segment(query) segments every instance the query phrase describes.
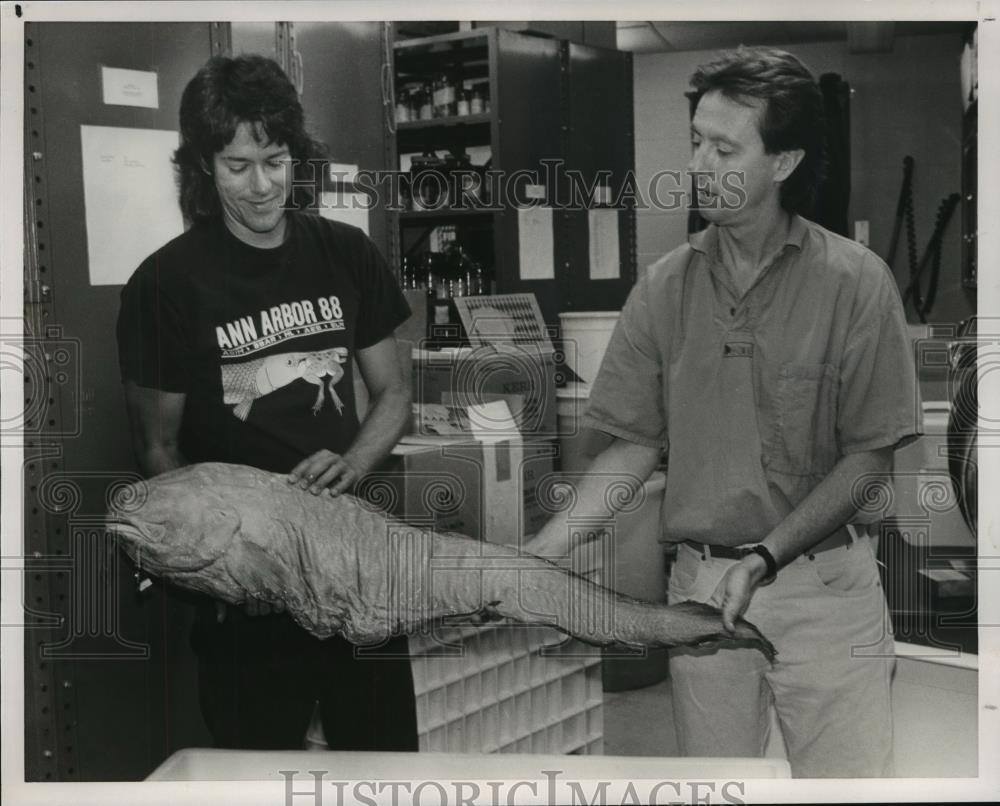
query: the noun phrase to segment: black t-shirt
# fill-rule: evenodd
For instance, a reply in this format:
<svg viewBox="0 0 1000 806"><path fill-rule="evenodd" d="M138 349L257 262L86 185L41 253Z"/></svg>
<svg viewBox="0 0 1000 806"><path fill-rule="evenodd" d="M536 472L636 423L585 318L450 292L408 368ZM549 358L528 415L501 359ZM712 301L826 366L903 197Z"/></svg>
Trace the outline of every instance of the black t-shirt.
<svg viewBox="0 0 1000 806"><path fill-rule="evenodd" d="M324 447L342 454L350 445L359 429L353 389L355 353L386 338L411 314L398 284L372 242L359 229L309 214L288 212L288 236L281 246L270 249L253 248L233 236L221 220L195 226L157 251L141 264L122 291L117 331L121 377L144 387L187 394L180 436L180 450L188 461L223 461L250 465L277 472L288 472L305 457Z"/></svg>

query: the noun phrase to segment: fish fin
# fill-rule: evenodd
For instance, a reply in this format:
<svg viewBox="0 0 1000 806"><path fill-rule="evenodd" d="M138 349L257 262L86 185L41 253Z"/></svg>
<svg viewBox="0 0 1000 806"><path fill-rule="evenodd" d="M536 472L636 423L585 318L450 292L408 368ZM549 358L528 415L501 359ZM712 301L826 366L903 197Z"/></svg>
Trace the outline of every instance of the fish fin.
<svg viewBox="0 0 1000 806"><path fill-rule="evenodd" d="M477 610L469 612L452 614L441 618L441 622L447 626L454 625L465 625L476 626L505 620L506 617L497 611L495 605L499 604L499 602L488 603L488 604Z"/></svg>
<svg viewBox="0 0 1000 806"><path fill-rule="evenodd" d="M244 398L240 403L236 405L233 412L236 417L243 421L247 420L253 402L253 398Z"/></svg>
<svg viewBox="0 0 1000 806"><path fill-rule="evenodd" d="M731 634L725 631L721 622L721 611L712 605L692 600L689 600L670 606L670 610L686 612L696 616L707 617L718 620L720 629L717 633L706 635L704 639L696 643L695 646L706 646L723 643L748 642L762 651L769 661L773 662L778 654L777 650L755 625L740 616L736 621L736 632Z"/></svg>

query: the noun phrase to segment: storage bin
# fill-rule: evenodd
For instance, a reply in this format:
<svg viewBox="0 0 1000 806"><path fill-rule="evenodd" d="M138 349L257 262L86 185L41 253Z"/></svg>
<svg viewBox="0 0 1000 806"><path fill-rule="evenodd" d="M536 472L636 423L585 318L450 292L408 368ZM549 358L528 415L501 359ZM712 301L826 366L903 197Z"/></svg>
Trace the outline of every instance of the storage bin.
<svg viewBox="0 0 1000 806"><path fill-rule="evenodd" d="M483 752L580 753L597 746L595 740L603 737L603 696L601 687L600 652L552 629L510 624L481 627L450 627L439 630L437 636L421 635L410 638L418 718L419 749L449 752ZM442 641L459 646L459 650L440 651ZM586 712L586 722L578 717Z"/></svg>
<svg viewBox="0 0 1000 806"><path fill-rule="evenodd" d="M599 311L597 312L569 312L559 314L564 350L568 367L586 384L592 383L596 377L606 349L619 316L619 311Z"/></svg>

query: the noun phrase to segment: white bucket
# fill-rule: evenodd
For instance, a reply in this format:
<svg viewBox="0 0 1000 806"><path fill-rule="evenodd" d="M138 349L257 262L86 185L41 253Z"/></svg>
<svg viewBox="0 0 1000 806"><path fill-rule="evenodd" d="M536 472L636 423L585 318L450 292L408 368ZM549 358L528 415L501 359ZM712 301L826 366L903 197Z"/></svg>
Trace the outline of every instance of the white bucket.
<svg viewBox="0 0 1000 806"><path fill-rule="evenodd" d="M567 364L581 379L584 383L591 384L596 377L612 333L619 317L619 311L598 311L596 312L571 312L559 314Z"/></svg>

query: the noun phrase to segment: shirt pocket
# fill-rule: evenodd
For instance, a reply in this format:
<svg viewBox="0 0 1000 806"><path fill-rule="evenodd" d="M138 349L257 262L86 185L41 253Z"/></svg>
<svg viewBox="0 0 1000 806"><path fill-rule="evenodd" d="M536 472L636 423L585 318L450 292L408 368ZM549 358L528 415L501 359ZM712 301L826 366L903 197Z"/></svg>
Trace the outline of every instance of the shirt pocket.
<svg viewBox="0 0 1000 806"><path fill-rule="evenodd" d="M770 463L773 470L795 476L822 476L827 474L835 464L837 452L835 430L837 373L832 364L807 364L787 363L780 366L777 383L776 404L777 409L775 450Z"/></svg>

